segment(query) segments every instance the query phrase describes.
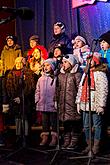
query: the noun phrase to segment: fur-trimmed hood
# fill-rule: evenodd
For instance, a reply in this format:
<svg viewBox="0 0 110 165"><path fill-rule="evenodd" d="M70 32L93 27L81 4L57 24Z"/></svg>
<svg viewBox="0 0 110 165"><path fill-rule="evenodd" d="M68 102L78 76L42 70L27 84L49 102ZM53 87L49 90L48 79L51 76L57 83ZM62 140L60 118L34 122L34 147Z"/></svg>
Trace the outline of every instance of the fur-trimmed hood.
<svg viewBox="0 0 110 165"><path fill-rule="evenodd" d="M7 50L12 49L17 50L22 48L17 44L16 44L14 45L11 47L10 47L7 45L4 46L3 50Z"/></svg>

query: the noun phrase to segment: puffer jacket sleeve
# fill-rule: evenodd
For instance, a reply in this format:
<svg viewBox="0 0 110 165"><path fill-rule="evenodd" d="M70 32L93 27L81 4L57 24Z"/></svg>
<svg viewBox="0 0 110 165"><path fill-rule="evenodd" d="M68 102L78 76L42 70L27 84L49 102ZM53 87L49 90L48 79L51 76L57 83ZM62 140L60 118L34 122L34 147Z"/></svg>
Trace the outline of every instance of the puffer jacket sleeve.
<svg viewBox="0 0 110 165"><path fill-rule="evenodd" d="M75 74L76 83L77 91L81 80L81 73L79 72Z"/></svg>
<svg viewBox="0 0 110 165"><path fill-rule="evenodd" d="M95 85L97 93L96 91L95 96L95 100L96 110L98 113L98 108L103 107L103 108L106 107L106 104L108 92L108 82L107 78L106 73L102 72L96 72L97 75L95 76L97 77L95 81L95 84L97 85Z"/></svg>

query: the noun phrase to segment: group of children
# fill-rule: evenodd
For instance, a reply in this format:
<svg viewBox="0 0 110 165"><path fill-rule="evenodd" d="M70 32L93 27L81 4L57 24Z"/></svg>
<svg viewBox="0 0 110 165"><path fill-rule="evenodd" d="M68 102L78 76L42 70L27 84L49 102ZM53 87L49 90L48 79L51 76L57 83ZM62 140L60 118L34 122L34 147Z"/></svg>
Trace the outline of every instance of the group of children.
<svg viewBox="0 0 110 165"><path fill-rule="evenodd" d="M71 52L71 45L67 38L67 43L62 44L63 42L63 37L65 37L65 28L61 22L57 22L54 26L54 38L50 44L50 59L45 48L39 44L39 38L35 35L30 38L30 44L31 48L26 56L27 62L26 64L24 57L18 57L15 61L15 68L11 69L5 76L5 93L8 98L8 102L3 103L3 112L7 111L9 106L16 115L16 129L17 127L16 135L21 135L22 113L24 113L25 127L25 136L29 135L29 121L32 108L34 105L33 100L35 100L35 107L37 112L41 112L42 118L42 125L43 129L40 136L42 140L40 143L41 146L47 145L49 142L49 146L56 146L59 140L58 133L58 121L62 121L64 128L64 136L63 140L64 142L62 146L64 148L74 148L78 143L79 136L83 130L85 134L87 145L83 153L88 153L90 149L89 124L89 111L91 111L92 127L92 145L93 143L92 150L95 155L99 152L100 143L102 135L102 120L105 109L107 104L107 100L109 95L109 84L110 80L108 74L109 76L110 59L109 55L110 43L110 33L109 31L100 36L100 44L101 48L100 52L90 52L90 49L85 38L81 36L77 36L72 40L73 48L73 52ZM2 52L1 60L6 60ZM61 37L61 42L58 43L58 37ZM22 112L22 108L24 108L24 112ZM82 122L83 118L83 125L81 128ZM8 36L7 40L11 38ZM51 142L49 140L51 135ZM60 31L57 34L57 30Z"/></svg>

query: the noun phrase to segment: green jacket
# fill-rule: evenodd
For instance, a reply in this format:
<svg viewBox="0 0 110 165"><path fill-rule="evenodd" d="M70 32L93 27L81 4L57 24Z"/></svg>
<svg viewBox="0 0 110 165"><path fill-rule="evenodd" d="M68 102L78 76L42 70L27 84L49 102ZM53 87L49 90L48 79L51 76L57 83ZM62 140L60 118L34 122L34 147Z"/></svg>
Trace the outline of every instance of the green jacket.
<svg viewBox="0 0 110 165"><path fill-rule="evenodd" d="M13 68L15 63L15 59L20 56L22 56L22 54L20 46L16 44L17 45L15 45L12 47L11 48L6 45L4 47L1 54L1 59L3 62L3 68L5 74L6 70L14 69Z"/></svg>

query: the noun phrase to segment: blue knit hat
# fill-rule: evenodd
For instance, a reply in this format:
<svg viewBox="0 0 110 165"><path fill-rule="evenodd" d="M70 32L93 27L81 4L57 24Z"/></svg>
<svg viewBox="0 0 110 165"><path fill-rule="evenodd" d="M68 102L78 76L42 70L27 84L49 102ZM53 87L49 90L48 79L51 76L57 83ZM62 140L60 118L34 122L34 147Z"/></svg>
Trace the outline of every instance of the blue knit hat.
<svg viewBox="0 0 110 165"><path fill-rule="evenodd" d="M53 71L56 69L56 61L54 60L55 59L49 58L42 63L44 64L45 63L49 63L50 64Z"/></svg>

